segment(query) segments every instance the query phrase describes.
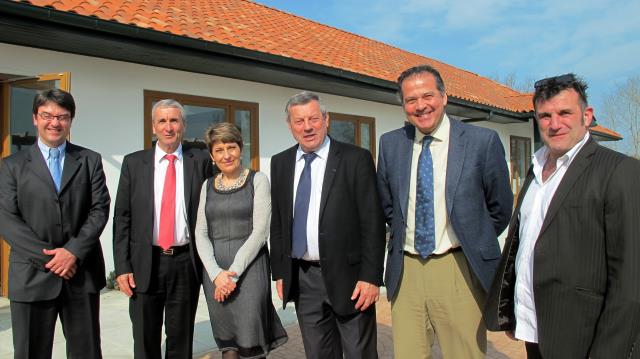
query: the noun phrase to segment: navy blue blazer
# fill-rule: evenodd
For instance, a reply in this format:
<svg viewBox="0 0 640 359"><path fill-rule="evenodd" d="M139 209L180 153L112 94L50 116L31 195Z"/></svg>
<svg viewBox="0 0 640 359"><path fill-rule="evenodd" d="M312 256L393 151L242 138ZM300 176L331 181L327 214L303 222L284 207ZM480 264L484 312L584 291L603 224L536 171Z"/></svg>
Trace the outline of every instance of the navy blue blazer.
<svg viewBox="0 0 640 359"><path fill-rule="evenodd" d="M450 222L463 250L472 271L480 282L485 291L489 289L501 255L497 237L505 229L508 224L513 204L513 195L510 188L508 171L503 147L496 132L492 130L466 124L456 120L450 119L451 124L446 175L446 207ZM390 227L391 233L389 243L385 279L388 298L393 299L396 293L403 269L403 251L405 236L412 154L412 148L415 135L415 127L411 124L404 127L387 133L380 137L377 176L379 193L387 223Z"/></svg>

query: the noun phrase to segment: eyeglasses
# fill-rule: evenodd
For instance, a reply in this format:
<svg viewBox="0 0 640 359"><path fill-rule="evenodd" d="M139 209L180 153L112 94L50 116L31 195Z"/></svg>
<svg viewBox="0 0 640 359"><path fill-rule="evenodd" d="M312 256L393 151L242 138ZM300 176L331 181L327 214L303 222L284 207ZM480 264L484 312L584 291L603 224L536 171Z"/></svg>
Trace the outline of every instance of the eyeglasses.
<svg viewBox="0 0 640 359"><path fill-rule="evenodd" d="M38 114L43 121L51 122L55 119L62 123L67 123L71 120L71 116L68 114L57 115L53 115L47 112L42 112Z"/></svg>
<svg viewBox="0 0 640 359"><path fill-rule="evenodd" d="M567 74L566 74L547 78L539 80L534 83L534 88L537 89L541 87L545 86L551 83L555 83L559 85L562 85L571 83L576 81L575 75L571 73Z"/></svg>

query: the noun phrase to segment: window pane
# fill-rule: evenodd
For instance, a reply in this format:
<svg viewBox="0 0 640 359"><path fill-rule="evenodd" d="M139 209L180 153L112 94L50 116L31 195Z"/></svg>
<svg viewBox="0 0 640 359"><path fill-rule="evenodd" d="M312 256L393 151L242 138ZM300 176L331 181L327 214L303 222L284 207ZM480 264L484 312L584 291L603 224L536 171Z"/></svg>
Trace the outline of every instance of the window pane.
<svg viewBox="0 0 640 359"><path fill-rule="evenodd" d="M354 123L349 121L333 120L330 123L329 134L334 138L339 141L348 143L356 145L355 127Z"/></svg>
<svg viewBox="0 0 640 359"><path fill-rule="evenodd" d="M371 140L370 125L367 123L360 123L360 147L364 148L370 151L371 151Z"/></svg>
<svg viewBox="0 0 640 359"><path fill-rule="evenodd" d="M24 149L36 142L37 136L37 131L33 125L32 116L32 107L34 98L38 91L54 88L59 81L34 81L15 84L11 86L10 103L9 107L10 111L10 119L9 126L11 147L9 152L14 153Z"/></svg>
<svg viewBox="0 0 640 359"><path fill-rule="evenodd" d="M219 99L189 95L151 91L145 90L145 116L150 117L149 103L153 106L158 99L165 98L173 98L180 102L185 108L186 116L186 124L185 137L183 143L184 148L196 147L205 149L204 132L210 125L225 122L234 123L240 130L243 137L243 152L241 161L243 166L254 169L259 169L259 164L255 162L255 167L251 160L258 157L258 142L252 142L252 136L257 136L257 129L251 126L257 125L255 119L257 118L258 104L247 102ZM155 138L147 127L145 133L146 138L152 137L152 145L155 145Z"/></svg>
<svg viewBox="0 0 640 359"><path fill-rule="evenodd" d="M239 126L243 139L243 143L242 158L241 163L243 167L251 168L251 148L252 150L251 141L251 115L250 111L246 110L235 110L235 123L238 128Z"/></svg>
<svg viewBox="0 0 640 359"><path fill-rule="evenodd" d="M200 147L204 148L204 134L206 130L211 124L225 121L225 109L221 108L205 107L189 105L185 105L186 119L187 126L184 138L184 141L193 144L196 142L200 143Z"/></svg>

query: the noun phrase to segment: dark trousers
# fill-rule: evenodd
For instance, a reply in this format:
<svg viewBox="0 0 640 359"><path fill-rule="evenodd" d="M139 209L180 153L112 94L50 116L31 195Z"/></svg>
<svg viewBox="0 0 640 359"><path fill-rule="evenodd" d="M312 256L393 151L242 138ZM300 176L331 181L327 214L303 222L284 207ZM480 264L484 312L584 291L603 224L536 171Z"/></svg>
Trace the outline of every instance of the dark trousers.
<svg viewBox="0 0 640 359"><path fill-rule="evenodd" d="M376 314L374 304L364 312L360 312L347 316L341 316L334 312L325 287L320 267L316 265L309 265L305 262L301 261L299 265L298 276L299 293L295 304L306 356L311 359L342 359L344 354L344 358L351 359L359 358L366 359L378 359L377 348Z"/></svg>
<svg viewBox="0 0 640 359"><path fill-rule="evenodd" d="M66 352L67 358L102 358L100 339L99 312L99 293L77 293L70 290L69 286L65 284L57 298L50 300L31 302L23 302L11 301L10 306L13 335L14 357L22 359L51 358L56 321L59 315L66 340Z"/></svg>
<svg viewBox="0 0 640 359"><path fill-rule="evenodd" d="M199 287L188 250L172 256L161 255L154 250L151 278L149 289L144 293L136 293L131 297L129 309L133 332L134 344L134 355L136 359L161 359L161 353L163 316L164 320L166 337L165 348L165 358L171 359L178 358L183 359L192 358L192 350L195 315L198 303Z"/></svg>
<svg viewBox="0 0 640 359"><path fill-rule="evenodd" d="M543 357L540 351L538 343L525 342L525 347L527 354L527 358L530 359L543 359Z"/></svg>

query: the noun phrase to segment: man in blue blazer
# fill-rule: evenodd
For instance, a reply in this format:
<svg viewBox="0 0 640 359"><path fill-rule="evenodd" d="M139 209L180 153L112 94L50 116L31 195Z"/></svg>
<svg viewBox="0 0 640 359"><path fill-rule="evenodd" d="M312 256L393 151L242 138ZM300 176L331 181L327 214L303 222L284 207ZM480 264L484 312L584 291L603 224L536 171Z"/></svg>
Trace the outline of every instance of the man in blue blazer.
<svg viewBox="0 0 640 359"><path fill-rule="evenodd" d="M500 249L497 237L507 226L513 203L504 151L496 132L449 119L444 111L447 101L443 80L435 68L425 65L411 68L403 72L398 79L399 96L409 124L383 135L380 140L377 177L380 196L387 223L391 229L385 278L387 293L392 305L394 350L396 358L429 358L436 333L444 358L484 358L486 351L486 332L481 309L500 257Z"/></svg>

